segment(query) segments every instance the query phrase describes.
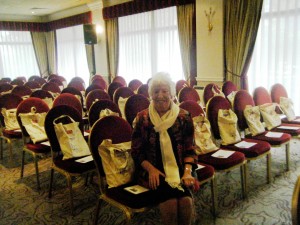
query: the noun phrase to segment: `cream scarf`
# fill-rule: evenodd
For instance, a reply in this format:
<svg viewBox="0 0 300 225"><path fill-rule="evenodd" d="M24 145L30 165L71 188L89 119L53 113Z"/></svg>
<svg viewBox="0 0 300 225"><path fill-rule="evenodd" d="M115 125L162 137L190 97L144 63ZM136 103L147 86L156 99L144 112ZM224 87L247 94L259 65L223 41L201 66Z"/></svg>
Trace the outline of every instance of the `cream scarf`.
<svg viewBox="0 0 300 225"><path fill-rule="evenodd" d="M167 129L173 125L176 120L179 113L179 107L171 101L171 109L165 114L161 118L155 109L152 101L149 106L149 115L151 120L154 125L154 131L159 132L160 140L160 145L162 157L163 164L166 176L165 181L173 188L177 188L183 191L183 189L180 184L180 179L179 170L177 165L170 138Z"/></svg>

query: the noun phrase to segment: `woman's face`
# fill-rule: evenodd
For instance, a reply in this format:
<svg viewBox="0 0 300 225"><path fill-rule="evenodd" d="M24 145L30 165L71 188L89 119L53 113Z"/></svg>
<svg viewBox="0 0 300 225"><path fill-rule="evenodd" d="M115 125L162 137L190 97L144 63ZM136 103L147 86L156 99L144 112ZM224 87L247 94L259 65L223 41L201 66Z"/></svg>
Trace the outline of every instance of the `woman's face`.
<svg viewBox="0 0 300 225"><path fill-rule="evenodd" d="M159 84L153 88L152 96L151 97L153 101L154 106L157 112L161 115L162 115L170 109L171 99L172 101L172 95L171 97L169 86L165 84Z"/></svg>

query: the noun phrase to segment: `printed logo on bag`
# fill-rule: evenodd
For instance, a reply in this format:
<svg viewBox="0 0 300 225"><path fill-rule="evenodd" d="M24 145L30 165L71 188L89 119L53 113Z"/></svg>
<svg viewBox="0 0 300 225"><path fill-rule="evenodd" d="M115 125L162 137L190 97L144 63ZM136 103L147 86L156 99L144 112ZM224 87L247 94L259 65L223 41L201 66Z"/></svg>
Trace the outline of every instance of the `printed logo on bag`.
<svg viewBox="0 0 300 225"><path fill-rule="evenodd" d="M74 131L70 130L65 131L68 133L66 134L73 134L73 132Z"/></svg>

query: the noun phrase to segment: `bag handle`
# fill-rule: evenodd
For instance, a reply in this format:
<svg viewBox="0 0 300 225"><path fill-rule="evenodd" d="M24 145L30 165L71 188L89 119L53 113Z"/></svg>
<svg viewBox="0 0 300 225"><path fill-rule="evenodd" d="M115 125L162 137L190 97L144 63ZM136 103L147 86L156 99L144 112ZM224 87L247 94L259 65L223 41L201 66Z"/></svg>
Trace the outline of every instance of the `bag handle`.
<svg viewBox="0 0 300 225"><path fill-rule="evenodd" d="M53 120L53 124L56 125L57 124L57 120L58 120L65 117L69 118L71 121L72 122L76 122L73 118L68 115L62 115L58 117Z"/></svg>

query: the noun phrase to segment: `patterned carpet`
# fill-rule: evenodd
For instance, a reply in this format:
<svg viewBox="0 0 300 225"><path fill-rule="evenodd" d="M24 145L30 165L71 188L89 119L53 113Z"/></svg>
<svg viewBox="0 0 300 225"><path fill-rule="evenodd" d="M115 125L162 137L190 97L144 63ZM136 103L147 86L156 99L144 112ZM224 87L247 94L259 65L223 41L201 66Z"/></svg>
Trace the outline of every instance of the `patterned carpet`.
<svg viewBox="0 0 300 225"><path fill-rule="evenodd" d="M299 141L291 141L291 168L290 172L285 172L285 151L280 148L272 149L272 171L273 181L270 185L266 183L266 169L265 158L249 163L248 198L244 200L241 198L240 179L240 174L238 169L231 172L217 174L218 206L218 215L215 220L210 213L211 205L210 184L203 184L199 192L194 195L196 210L195 225L224 225L232 224L236 225L255 224L263 225L274 224L291 224L291 201L294 185L298 175L300 175L300 162ZM52 199L48 199L48 189L50 173L50 157L42 158L39 162L41 185L41 191L36 190L35 170L30 155L27 156L24 177L20 180L20 170L21 142L18 147L14 148L14 161L10 162L6 148L4 153L4 157L0 162L0 225L12 224L17 225L55 224L59 225L66 224L92 224L94 211L97 202L98 188L95 182L86 186L84 177L75 179L73 187L74 194L75 216L71 216L69 205L69 194L64 176L55 173ZM124 218L120 211L108 205L103 202L98 222L102 225L124 224ZM132 224L139 225L161 224L158 208L155 208L145 213L137 214L133 217Z"/></svg>

